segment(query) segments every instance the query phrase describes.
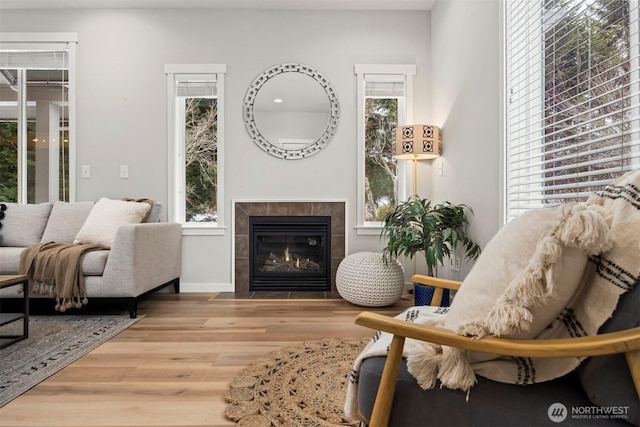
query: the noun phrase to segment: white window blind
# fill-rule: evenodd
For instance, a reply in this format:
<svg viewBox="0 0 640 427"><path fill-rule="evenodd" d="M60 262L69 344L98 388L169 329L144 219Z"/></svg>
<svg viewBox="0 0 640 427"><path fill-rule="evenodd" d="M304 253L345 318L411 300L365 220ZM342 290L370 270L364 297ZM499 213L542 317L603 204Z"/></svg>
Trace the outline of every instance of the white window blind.
<svg viewBox="0 0 640 427"><path fill-rule="evenodd" d="M176 93L178 97L191 98L195 97L214 98L217 96L217 75L195 75L191 76L187 75L176 75Z"/></svg>
<svg viewBox="0 0 640 427"><path fill-rule="evenodd" d="M370 75L365 75L365 97L384 98L397 98L405 96L405 75L398 76Z"/></svg>
<svg viewBox="0 0 640 427"><path fill-rule="evenodd" d="M638 38L638 2L626 0L505 0L506 70L507 97L506 102L506 165L505 218L507 222L527 210L585 198L627 171L640 167L640 65Z"/></svg>
<svg viewBox="0 0 640 427"><path fill-rule="evenodd" d="M49 51L43 50L29 50L25 51L11 50L0 50L0 68L46 69L69 69L69 55L68 50L53 50Z"/></svg>

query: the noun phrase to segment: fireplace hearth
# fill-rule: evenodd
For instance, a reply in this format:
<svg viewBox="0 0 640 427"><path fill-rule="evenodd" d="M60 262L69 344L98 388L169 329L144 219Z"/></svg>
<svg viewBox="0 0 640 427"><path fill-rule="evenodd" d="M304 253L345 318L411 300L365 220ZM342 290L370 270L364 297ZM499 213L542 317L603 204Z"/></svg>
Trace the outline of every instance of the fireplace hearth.
<svg viewBox="0 0 640 427"><path fill-rule="evenodd" d="M251 298L258 295L262 297L267 296L274 298L289 298L295 296L304 298L313 297L326 297L336 295L335 278L338 267L346 252L346 201L239 201L234 203L234 227L233 231L234 251L234 291L236 297ZM293 217L330 216L330 236L328 242L330 246L330 257L324 261L329 264L330 272L327 289L330 285L331 289L326 291L308 292L314 289L297 288L293 291L272 291L264 289L250 290L250 278L252 267L249 259L251 251L249 226L250 218L259 216L280 217L286 216ZM279 254L273 253L277 256L281 256L285 253ZM290 252L296 252L290 247Z"/></svg>
<svg viewBox="0 0 640 427"><path fill-rule="evenodd" d="M331 270L330 266L331 248L330 232L331 228L331 216L250 216L249 221L250 270L249 281L249 290L254 291L264 290L275 291L331 291Z"/></svg>

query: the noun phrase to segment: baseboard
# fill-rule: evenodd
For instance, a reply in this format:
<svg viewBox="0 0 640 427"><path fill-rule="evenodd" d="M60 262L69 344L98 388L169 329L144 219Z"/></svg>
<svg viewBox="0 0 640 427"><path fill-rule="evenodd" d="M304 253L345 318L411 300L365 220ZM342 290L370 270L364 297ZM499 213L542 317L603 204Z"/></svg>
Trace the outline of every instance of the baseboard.
<svg viewBox="0 0 640 427"><path fill-rule="evenodd" d="M180 293L188 293L227 292L234 292L233 284L229 283L209 283L195 282L189 283L181 280L180 285Z"/></svg>

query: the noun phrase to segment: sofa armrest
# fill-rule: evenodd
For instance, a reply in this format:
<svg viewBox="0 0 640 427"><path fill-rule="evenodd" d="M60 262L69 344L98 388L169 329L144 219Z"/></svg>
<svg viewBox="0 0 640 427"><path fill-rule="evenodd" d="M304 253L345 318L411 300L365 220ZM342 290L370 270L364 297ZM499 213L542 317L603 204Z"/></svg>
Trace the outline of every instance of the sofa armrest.
<svg viewBox="0 0 640 427"><path fill-rule="evenodd" d="M168 222L157 222L126 225L119 227L106 264L102 278L104 285L109 287L114 296L129 297L136 297L158 286L180 277L182 262L182 247L181 243L182 229L181 224Z"/></svg>

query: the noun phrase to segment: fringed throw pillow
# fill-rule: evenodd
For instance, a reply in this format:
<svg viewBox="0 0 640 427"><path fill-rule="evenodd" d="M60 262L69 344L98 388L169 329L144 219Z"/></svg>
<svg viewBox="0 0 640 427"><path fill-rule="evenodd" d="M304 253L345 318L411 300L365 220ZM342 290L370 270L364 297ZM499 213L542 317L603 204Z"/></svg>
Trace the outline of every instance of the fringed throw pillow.
<svg viewBox="0 0 640 427"><path fill-rule="evenodd" d="M150 204L142 202L135 202L111 199L103 197L94 205L82 227L75 237L74 244L98 244L103 246L109 248L113 245L118 227L123 225L141 223L151 208Z"/></svg>
<svg viewBox="0 0 640 427"><path fill-rule="evenodd" d="M603 217L582 203L572 203L550 208L528 211L501 229L486 247L456 295L443 326L460 334L480 338L489 335L523 338L533 338L539 335L570 303L582 284L589 256L599 254L610 248L609 230ZM438 370L438 377L443 385L450 388L468 390L475 382L475 374L471 364L496 359L497 355L475 352L467 352L444 346L435 365L432 360L427 364L419 354L407 356L409 370L421 384L421 378L432 379L434 364ZM424 385L433 383L426 380Z"/></svg>

